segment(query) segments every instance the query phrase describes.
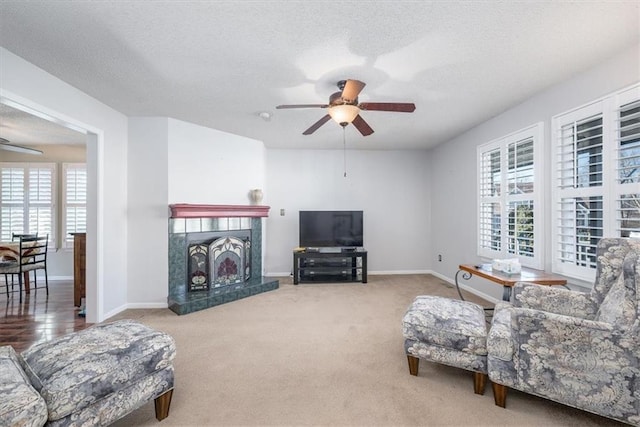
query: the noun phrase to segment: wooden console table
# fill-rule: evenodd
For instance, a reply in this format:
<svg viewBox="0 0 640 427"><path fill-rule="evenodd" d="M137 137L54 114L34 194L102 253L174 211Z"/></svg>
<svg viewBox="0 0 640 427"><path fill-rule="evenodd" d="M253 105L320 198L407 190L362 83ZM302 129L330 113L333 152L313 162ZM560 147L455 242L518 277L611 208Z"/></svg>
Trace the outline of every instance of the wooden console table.
<svg viewBox="0 0 640 427"><path fill-rule="evenodd" d="M82 306L82 298L86 298L86 233L71 233L74 238L74 305L80 307Z"/></svg>
<svg viewBox="0 0 640 427"><path fill-rule="evenodd" d="M475 275L483 278L495 283L503 286L503 294L502 299L505 301L510 301L513 286L518 282L528 282L543 285L551 286L556 285L565 286L568 281L564 278L541 271L523 268L521 274L508 274L487 269L475 265L461 264L455 276L455 284L458 292L461 299L464 300L460 291L459 284L459 274L463 279L468 280Z"/></svg>

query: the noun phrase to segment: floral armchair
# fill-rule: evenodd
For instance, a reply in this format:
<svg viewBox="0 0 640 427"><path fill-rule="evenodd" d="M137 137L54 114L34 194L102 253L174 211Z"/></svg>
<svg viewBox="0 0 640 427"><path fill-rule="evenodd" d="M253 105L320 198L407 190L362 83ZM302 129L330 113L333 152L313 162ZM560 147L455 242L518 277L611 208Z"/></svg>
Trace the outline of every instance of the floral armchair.
<svg viewBox="0 0 640 427"><path fill-rule="evenodd" d="M640 240L617 238L605 238L600 241L597 248L597 265L595 285L589 294L561 288L519 283L514 288L514 303L497 303L487 342L488 352L488 375L492 382L496 405L504 407L506 403L506 392L509 387L634 425L640 425L639 325L637 287L640 282Z"/></svg>

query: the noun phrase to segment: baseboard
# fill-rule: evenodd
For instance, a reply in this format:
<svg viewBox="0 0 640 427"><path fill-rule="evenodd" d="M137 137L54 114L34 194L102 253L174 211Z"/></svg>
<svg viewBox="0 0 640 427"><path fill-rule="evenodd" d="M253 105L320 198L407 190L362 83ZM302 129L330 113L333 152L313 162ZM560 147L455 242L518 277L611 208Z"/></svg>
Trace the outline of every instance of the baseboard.
<svg viewBox="0 0 640 427"><path fill-rule="evenodd" d="M166 302L159 302L157 303L132 303L126 304L126 309L147 309L164 308L168 308L168 303Z"/></svg>
<svg viewBox="0 0 640 427"><path fill-rule="evenodd" d="M128 309L151 309L164 308L168 308L168 304L166 302L162 303L130 303L124 304L104 314L104 320L107 320L112 317Z"/></svg>
<svg viewBox="0 0 640 427"><path fill-rule="evenodd" d="M263 274L263 277L271 277L275 278L280 277L285 277L292 276L292 274L289 270L289 272L283 272L277 273L279 272L267 273Z"/></svg>
<svg viewBox="0 0 640 427"><path fill-rule="evenodd" d="M404 275L425 274L431 274L431 270L398 270L388 271L380 270L378 271L368 271L368 275Z"/></svg>
<svg viewBox="0 0 640 427"><path fill-rule="evenodd" d="M75 277L71 276L48 276L48 280L51 281L73 281Z"/></svg>

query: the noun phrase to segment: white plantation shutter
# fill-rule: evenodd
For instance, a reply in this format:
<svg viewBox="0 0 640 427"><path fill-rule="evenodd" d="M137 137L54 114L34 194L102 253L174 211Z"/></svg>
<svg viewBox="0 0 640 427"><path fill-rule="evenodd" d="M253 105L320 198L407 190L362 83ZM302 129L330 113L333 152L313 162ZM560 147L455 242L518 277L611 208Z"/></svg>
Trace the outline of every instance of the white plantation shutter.
<svg viewBox="0 0 640 427"><path fill-rule="evenodd" d="M507 252L518 257L534 257L535 253L534 244L535 244L534 233L535 229L534 218L535 205L534 200L534 141L531 136L524 139L513 142L507 144L508 162L507 185L508 193L505 198L508 203L507 216Z"/></svg>
<svg viewBox="0 0 640 427"><path fill-rule="evenodd" d="M534 236L534 202L531 200L521 201L509 202L508 207L508 226L507 243L508 253L519 256L530 257L534 257L534 245L535 241Z"/></svg>
<svg viewBox="0 0 640 427"><path fill-rule="evenodd" d="M23 233L24 229L24 210L22 206L2 206L0 211L1 221L1 226L2 228L0 240L5 241L10 241L12 237L12 233Z"/></svg>
<svg viewBox="0 0 640 427"><path fill-rule="evenodd" d="M479 239L478 244L481 251L498 252L501 250L501 205L500 201L501 169L501 152L499 147L486 146L484 151L479 152L479 179L480 183L479 194L480 201L479 212Z"/></svg>
<svg viewBox="0 0 640 427"><path fill-rule="evenodd" d="M86 232L87 175L85 164L77 164L63 163L64 175L64 225L65 235L64 237L65 247L73 247L73 238L69 233L82 232Z"/></svg>
<svg viewBox="0 0 640 427"><path fill-rule="evenodd" d="M603 212L603 140L604 136L602 107L599 103L576 115L568 116L558 131L557 142L557 163L558 179L556 183L560 197L557 203L559 219L556 233L558 242L556 256L558 261L567 265L562 273L573 275L586 279L590 278L584 269L595 269L596 257L595 253L597 243L604 235Z"/></svg>
<svg viewBox="0 0 640 427"><path fill-rule="evenodd" d="M0 214L0 241L10 241L12 236L12 232L19 233L23 232L25 215L24 211L25 189L25 170L21 167L9 167L5 166L0 168L0 203L1 207Z"/></svg>
<svg viewBox="0 0 640 427"><path fill-rule="evenodd" d="M519 258L523 265L535 268L542 268L543 264L542 250L541 197L542 176L540 172L542 153L543 123L535 125L478 147L478 203L478 255L489 258Z"/></svg>
<svg viewBox="0 0 640 427"><path fill-rule="evenodd" d="M625 237L633 236L640 237L640 99L633 100L634 92L630 91L621 95L619 100L622 105L616 110L615 159L617 172L615 182L616 203L615 226L618 235ZM632 102L627 102L630 97Z"/></svg>
<svg viewBox="0 0 640 427"><path fill-rule="evenodd" d="M616 145L617 179L618 183L636 183L640 182L640 100L623 106L617 110L617 115L616 123L617 127L616 138Z"/></svg>
<svg viewBox="0 0 640 427"><path fill-rule="evenodd" d="M28 229L30 233L36 232L40 235L44 235L48 234L52 239L53 219L53 187L54 183L53 178L53 169L45 167L29 167L28 172L29 178Z"/></svg>
<svg viewBox="0 0 640 427"><path fill-rule="evenodd" d="M588 281L593 281L595 277L596 257L595 250L599 240L604 237L619 237L640 236L640 85L631 88L575 110L553 117L554 175L554 214L553 271Z"/></svg>
<svg viewBox="0 0 640 427"><path fill-rule="evenodd" d="M55 247L55 195L56 165L52 163L0 163L0 240L7 241L11 240L13 233L30 233L49 234L50 246Z"/></svg>

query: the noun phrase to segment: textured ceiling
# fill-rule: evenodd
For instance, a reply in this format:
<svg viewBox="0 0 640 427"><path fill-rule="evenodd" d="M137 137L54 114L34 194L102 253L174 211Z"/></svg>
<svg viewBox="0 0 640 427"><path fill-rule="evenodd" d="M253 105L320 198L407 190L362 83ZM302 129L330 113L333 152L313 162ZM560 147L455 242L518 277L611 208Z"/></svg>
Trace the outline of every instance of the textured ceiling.
<svg viewBox="0 0 640 427"><path fill-rule="evenodd" d="M346 128L347 145L352 148L381 149L420 149L440 144L555 84L640 42L640 2L486 1L173 1L84 1L30 2L6 0L0 3L0 41L4 47L128 116L167 116L263 141L269 148L337 148L342 146L342 129L330 121L309 137L301 133L326 113L326 109L276 110L275 105L295 103L326 103L338 80L352 78L366 82L360 102L414 102L417 107L413 114L367 111L361 114L376 132L364 138L351 126ZM270 112L270 120L261 119L260 112ZM0 115L0 137L4 120Z"/></svg>
<svg viewBox="0 0 640 427"><path fill-rule="evenodd" d="M11 144L18 145L46 145L50 144L63 145L76 145L85 144L86 136L79 132L67 128L37 116L25 112L7 105L0 104L0 136L8 140Z"/></svg>

